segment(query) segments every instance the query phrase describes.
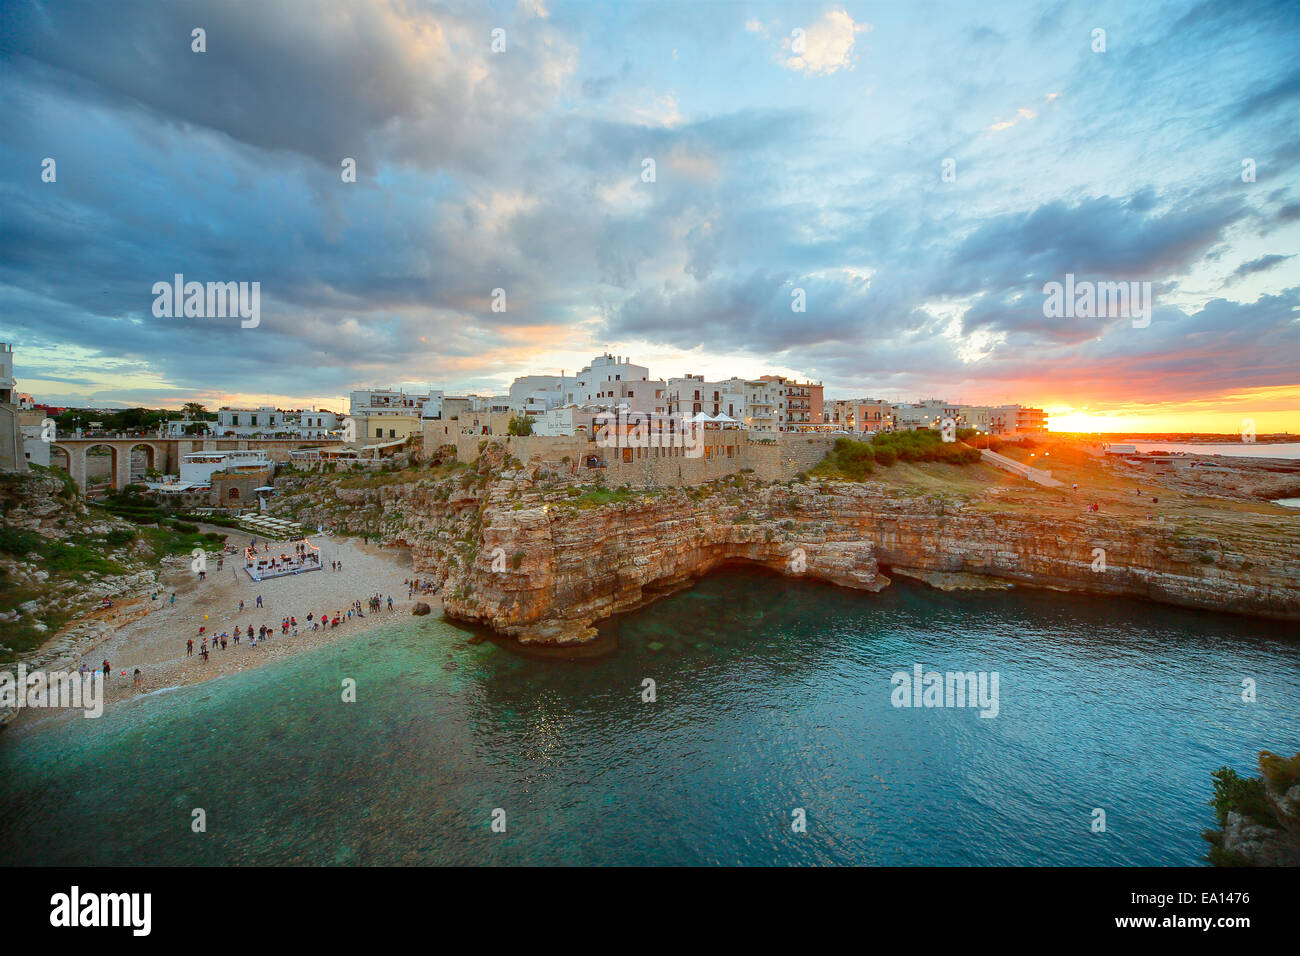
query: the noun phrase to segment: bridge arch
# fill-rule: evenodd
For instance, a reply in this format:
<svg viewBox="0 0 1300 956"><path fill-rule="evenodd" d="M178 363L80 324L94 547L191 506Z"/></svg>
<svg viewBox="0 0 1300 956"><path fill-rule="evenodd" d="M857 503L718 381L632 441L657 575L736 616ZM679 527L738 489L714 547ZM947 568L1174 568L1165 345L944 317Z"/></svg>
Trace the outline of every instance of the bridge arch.
<svg viewBox="0 0 1300 956"><path fill-rule="evenodd" d="M127 467L126 479L128 483L138 480L145 480L148 471L152 470L161 471L159 460L161 455L161 463L164 467L166 463L166 452L161 452L154 444L142 441L127 443L125 463ZM136 450L143 451L143 468L136 469Z"/></svg>
<svg viewBox="0 0 1300 956"><path fill-rule="evenodd" d="M91 475L92 461L103 456L91 454L98 449L106 449L109 453L110 462L109 483L109 490L118 490L124 487L129 476L129 465L123 467L122 454L117 443L106 441L89 443L81 449L81 471L82 479L79 483L87 490L100 482L92 482Z"/></svg>

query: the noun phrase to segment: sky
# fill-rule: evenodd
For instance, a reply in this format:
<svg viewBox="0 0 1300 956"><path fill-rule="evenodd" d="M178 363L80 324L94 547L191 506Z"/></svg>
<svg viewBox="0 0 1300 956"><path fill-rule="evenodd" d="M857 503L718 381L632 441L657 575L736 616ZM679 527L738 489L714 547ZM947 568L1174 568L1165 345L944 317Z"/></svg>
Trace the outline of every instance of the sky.
<svg viewBox="0 0 1300 956"><path fill-rule="evenodd" d="M17 387L52 405L178 407L182 404L345 408L350 389L404 384L499 395L517 374L574 372L602 352L629 356L657 377L786 374L825 383L827 397L1030 404L1048 409L1054 430L1237 431L1248 418L1260 434L1300 428L1300 3L872 3L594 2L426 3L419 0L0 2L0 340L14 344ZM260 320L156 315L154 286L180 273L190 282L259 282ZM1151 283L1150 321L1119 314L1048 316L1046 285L1074 281Z"/></svg>

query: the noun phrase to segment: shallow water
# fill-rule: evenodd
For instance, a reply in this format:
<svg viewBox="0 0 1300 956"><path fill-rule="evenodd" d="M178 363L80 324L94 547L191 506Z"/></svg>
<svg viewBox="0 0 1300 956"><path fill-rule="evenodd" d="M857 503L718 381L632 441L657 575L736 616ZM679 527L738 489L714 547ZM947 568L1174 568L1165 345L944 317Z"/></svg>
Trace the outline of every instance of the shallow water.
<svg viewBox="0 0 1300 956"><path fill-rule="evenodd" d="M1203 857L1211 771L1225 764L1254 773L1257 750L1300 751L1300 645L1289 626L1121 600L1032 590L944 593L901 579L881 594L865 594L735 568L607 626L615 651L598 659L567 661L526 657L436 620L410 619L265 668L124 703L98 720L70 719L0 733L0 863L75 864L183 863L424 864L434 863L897 864L1198 864ZM975 710L892 707L890 675L917 664L928 669L999 672L999 715L985 720ZM1092 809L1106 809L1107 833L1091 833ZM357 703L341 702L341 681L356 679ZM792 809L806 810L807 833L791 832ZM1242 703L1241 681L1257 681L1258 702ZM191 832L193 809L206 811L207 832ZM493 808L505 810L506 833L490 830ZM640 700L645 677L656 681L657 702Z"/></svg>

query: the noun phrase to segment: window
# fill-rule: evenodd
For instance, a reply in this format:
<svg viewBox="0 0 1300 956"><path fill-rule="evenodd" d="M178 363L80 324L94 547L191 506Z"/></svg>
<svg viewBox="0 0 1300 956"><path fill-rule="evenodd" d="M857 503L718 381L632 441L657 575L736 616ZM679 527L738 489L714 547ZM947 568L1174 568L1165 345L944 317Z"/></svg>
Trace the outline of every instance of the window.
<svg viewBox="0 0 1300 956"><path fill-rule="evenodd" d="M232 487L229 489L228 498L231 500L235 500L239 499L240 495L239 489L236 487Z"/></svg>

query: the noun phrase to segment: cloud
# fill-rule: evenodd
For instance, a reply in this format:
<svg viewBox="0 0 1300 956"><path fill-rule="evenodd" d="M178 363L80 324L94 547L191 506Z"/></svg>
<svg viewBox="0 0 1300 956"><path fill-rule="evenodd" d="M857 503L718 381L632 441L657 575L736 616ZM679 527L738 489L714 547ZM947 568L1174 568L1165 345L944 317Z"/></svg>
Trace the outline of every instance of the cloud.
<svg viewBox="0 0 1300 956"><path fill-rule="evenodd" d="M1297 18L1278 5L1272 25L1207 8L1180 32L1162 17L1128 21L1123 56L1090 53L1084 13L1063 5L1050 25L990 12L982 28L942 5L923 32L882 20L867 71L858 41L866 29L840 8L818 8L799 57L772 8L755 7L743 30L732 7L564 6L545 18L535 6L340 0L325 18L307 4L69 3L13 6L0 50L0 340L17 342L21 378L43 377L51 392L131 396L344 395L351 388L402 380L490 390L531 369L566 366L608 348L666 356L656 375L712 364L748 375L783 367L852 391L1030 398L1044 390L1132 389L1171 398L1216 389L1215 377L1253 388L1295 380L1293 268L1269 255L1293 231L1300 130L1286 111ZM1153 281L1159 310L1147 331L1111 320L1046 321L1040 288L1070 272L1082 279ZM262 326L152 317L150 286L178 271L193 279L262 282ZM1235 166L1243 154L1258 158L1263 189L1240 183ZM199 21L208 29L208 54L189 52L189 29ZM58 157L58 183L39 182L42 157ZM340 182L341 157L358 160L358 182ZM957 182L939 179L939 160L957 158ZM507 52L489 52L493 27L507 29ZM507 290L508 311L490 312L491 289ZM641 181L643 158L657 160L656 182ZM1013 136L987 135L990 120L1016 127ZM793 290L804 290L807 312L791 312ZM786 35L778 71L766 52ZM825 78L814 98L800 76Z"/></svg>
<svg viewBox="0 0 1300 956"><path fill-rule="evenodd" d="M790 53L783 60L784 68L810 75L830 75L841 69L852 69L854 64L854 51L857 34L870 31L872 25L855 23L851 16L842 8L834 8L803 30L803 36L791 36L783 39L782 47Z"/></svg>
<svg viewBox="0 0 1300 956"><path fill-rule="evenodd" d="M1289 255L1272 254L1261 257L1242 264L1235 269L1227 280L1229 284L1236 282L1250 275L1266 271L1290 259L1295 258L1295 254Z"/></svg>

